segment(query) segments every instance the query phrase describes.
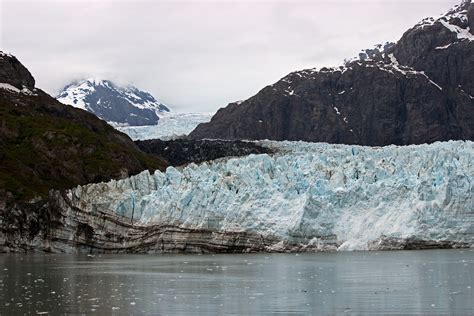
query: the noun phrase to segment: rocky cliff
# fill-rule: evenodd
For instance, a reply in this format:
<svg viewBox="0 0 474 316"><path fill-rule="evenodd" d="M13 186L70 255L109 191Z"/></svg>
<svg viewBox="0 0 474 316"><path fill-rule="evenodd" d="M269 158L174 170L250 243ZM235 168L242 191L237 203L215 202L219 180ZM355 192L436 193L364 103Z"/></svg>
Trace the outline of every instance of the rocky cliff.
<svg viewBox="0 0 474 316"><path fill-rule="evenodd" d="M33 89L35 85L35 81L33 77L26 67L23 66L15 56L8 54L4 53L0 51L0 83L7 83L20 90L24 88Z"/></svg>
<svg viewBox="0 0 474 316"><path fill-rule="evenodd" d="M340 67L302 70L291 73L276 83L264 88L256 95L241 103L232 103L217 112L209 123L202 123L189 135L194 138L293 140L368 145L409 144L431 143L435 141L455 139L474 139L474 84L472 78L474 71L474 6L470 0L463 2L438 19L426 19L407 31L397 43L366 52L357 60L351 61Z"/></svg>

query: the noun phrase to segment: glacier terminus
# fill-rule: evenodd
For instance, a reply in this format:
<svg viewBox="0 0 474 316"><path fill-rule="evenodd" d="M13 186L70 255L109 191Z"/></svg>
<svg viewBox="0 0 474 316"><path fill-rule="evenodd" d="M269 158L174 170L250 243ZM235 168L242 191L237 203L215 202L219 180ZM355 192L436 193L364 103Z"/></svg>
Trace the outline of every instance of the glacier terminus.
<svg viewBox="0 0 474 316"><path fill-rule="evenodd" d="M469 141L438 142L430 145L371 147L320 143L260 141L259 144L275 150L275 154L252 155L242 158L225 158L198 165L192 163L182 168L169 167L165 172L156 171L153 175L146 171L126 179L75 187L66 194L72 209L79 209L88 214L110 214L135 227L157 227L169 225L192 231L208 231L211 235L217 232L222 239L226 235L252 236L248 241L247 250L282 251L356 250L402 249L441 247L471 247L474 243L474 143ZM202 251L195 245L189 251ZM154 247L151 252L164 250ZM93 228L97 223L88 223ZM182 241L186 244L186 235Z"/></svg>

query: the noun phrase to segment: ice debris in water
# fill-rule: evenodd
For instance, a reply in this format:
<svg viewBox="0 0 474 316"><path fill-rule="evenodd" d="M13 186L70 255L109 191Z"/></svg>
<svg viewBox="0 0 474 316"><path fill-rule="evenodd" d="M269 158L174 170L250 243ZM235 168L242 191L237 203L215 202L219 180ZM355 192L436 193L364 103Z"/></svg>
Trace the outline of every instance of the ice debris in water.
<svg viewBox="0 0 474 316"><path fill-rule="evenodd" d="M274 156L266 154L219 160L212 163L191 164L181 169L170 167L164 172L156 171L153 175L146 171L126 179L77 187L68 193L74 204L92 212L102 207L128 217L136 224L171 224L194 228L206 228L224 231L247 231L278 238L283 241L314 242L319 236L335 236L340 244L339 250L367 250L370 243L382 237L409 238L437 241L455 241L473 244L474 202L474 143L469 141L438 142L430 145L371 147L317 143L263 141L262 145L279 150Z"/></svg>

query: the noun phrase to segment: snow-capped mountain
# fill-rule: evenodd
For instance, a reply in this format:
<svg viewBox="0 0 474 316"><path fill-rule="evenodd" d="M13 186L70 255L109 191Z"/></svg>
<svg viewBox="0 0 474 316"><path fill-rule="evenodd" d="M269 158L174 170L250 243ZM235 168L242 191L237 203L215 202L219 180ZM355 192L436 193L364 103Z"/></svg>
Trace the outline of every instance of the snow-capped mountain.
<svg viewBox="0 0 474 316"><path fill-rule="evenodd" d="M105 121L126 125L140 126L141 125L156 125L162 113L169 112L169 108L155 99L150 93L141 90L131 85L123 86L119 86L108 80L101 80L91 78L74 82L64 87L57 97L60 102L89 111Z"/></svg>

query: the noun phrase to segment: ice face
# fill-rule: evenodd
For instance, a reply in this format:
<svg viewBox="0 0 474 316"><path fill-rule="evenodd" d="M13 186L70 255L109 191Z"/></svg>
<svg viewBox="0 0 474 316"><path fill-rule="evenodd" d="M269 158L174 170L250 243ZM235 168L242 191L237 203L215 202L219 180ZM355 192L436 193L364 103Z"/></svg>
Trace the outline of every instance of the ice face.
<svg viewBox="0 0 474 316"><path fill-rule="evenodd" d="M382 237L415 238L423 240L465 242L474 245L474 188L474 143L459 141L441 142L428 145L372 147L296 142L276 142L264 141L259 144L279 150L275 155L252 155L241 158L224 159L199 165L191 164L181 169L170 167L164 173L157 171L152 175L147 171L127 179L78 187L68 192L73 203L82 209L92 211L103 208L128 217L137 225L170 224L196 228L206 228L224 231L249 231L291 242L312 242L326 236L336 236L342 250L367 250L370 243Z"/></svg>

